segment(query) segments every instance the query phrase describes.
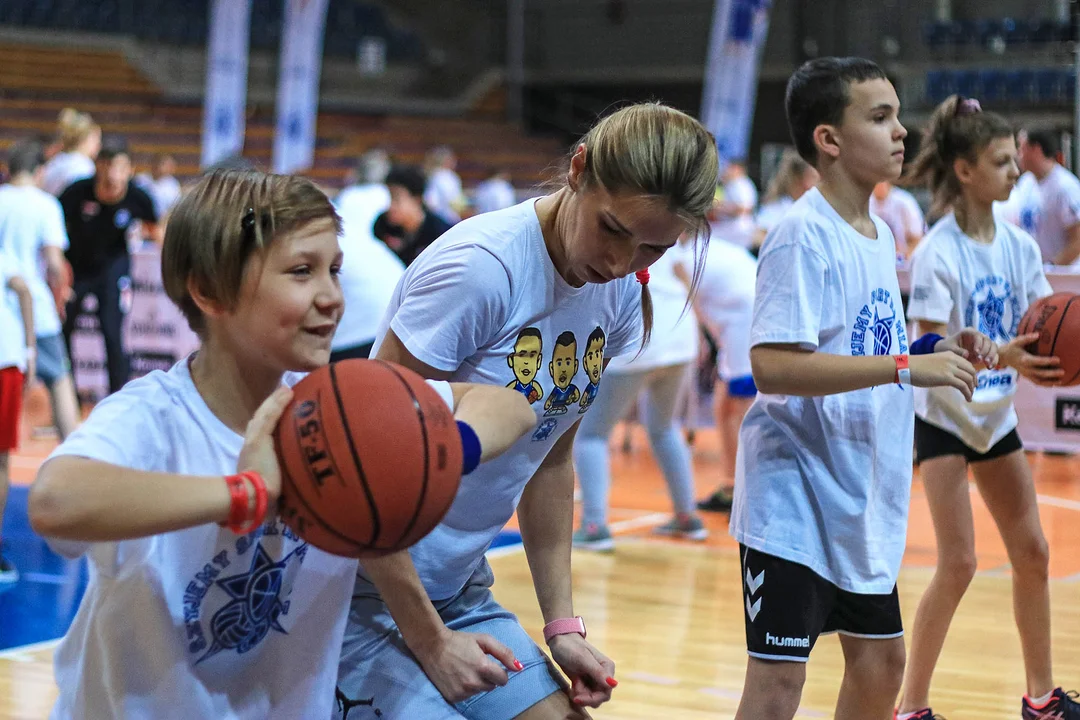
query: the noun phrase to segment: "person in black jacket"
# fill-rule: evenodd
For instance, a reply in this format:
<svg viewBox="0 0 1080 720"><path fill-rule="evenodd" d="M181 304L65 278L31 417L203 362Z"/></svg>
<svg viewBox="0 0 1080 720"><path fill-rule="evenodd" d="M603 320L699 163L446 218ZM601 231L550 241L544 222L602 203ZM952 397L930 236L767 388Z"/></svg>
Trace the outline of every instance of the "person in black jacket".
<svg viewBox="0 0 1080 720"><path fill-rule="evenodd" d="M388 245L406 265L410 264L423 250L451 227L449 223L424 205L423 198L426 181L420 170L410 166L399 166L392 169L386 177L385 183L390 192L391 202L389 209L377 217L373 229L374 235Z"/></svg>
<svg viewBox="0 0 1080 720"><path fill-rule="evenodd" d="M59 197L70 243L66 256L72 268L74 291L68 303L63 328L69 352L72 335L86 295L93 294L98 299L96 309L106 350L110 393L117 392L129 378L129 365L122 338L123 317L130 308L132 294L128 234L135 221L141 222L143 235L159 241L158 218L151 198L132 182L132 163L124 138L113 137L105 139L96 159L95 176L70 184Z"/></svg>

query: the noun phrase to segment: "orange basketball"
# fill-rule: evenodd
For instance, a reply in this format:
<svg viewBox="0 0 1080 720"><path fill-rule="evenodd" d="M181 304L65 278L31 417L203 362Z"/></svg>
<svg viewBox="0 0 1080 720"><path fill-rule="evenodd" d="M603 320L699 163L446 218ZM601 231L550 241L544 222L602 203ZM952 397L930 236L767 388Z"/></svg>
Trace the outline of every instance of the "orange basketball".
<svg viewBox="0 0 1080 720"><path fill-rule="evenodd" d="M375 360L343 360L311 373L294 387L294 396L273 434L282 471L281 517L299 536L316 547L344 557L371 558L407 548L429 533L447 513L459 486L463 460L462 442L452 412L437 392L416 373L397 365Z"/></svg>
<svg viewBox="0 0 1080 720"><path fill-rule="evenodd" d="M1065 372L1060 384L1068 386L1080 384L1080 295L1066 292L1059 292L1042 299L1030 306L1022 319L1018 329L1018 334L1039 333L1039 339L1027 348L1028 352L1042 356L1056 356L1061 360L1060 368Z"/></svg>

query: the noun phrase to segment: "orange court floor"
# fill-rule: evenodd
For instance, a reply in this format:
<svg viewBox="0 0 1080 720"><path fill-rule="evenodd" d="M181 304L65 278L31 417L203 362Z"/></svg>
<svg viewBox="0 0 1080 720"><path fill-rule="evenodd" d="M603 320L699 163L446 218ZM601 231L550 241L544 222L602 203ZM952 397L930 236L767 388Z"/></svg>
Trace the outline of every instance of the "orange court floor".
<svg viewBox="0 0 1080 720"><path fill-rule="evenodd" d="M620 683L610 703L592 713L593 717L626 720L732 718L737 707L746 663L741 586L737 546L727 533L727 515L706 514L711 537L700 543L654 537L650 530L667 519L671 509L665 485L640 428L613 433L611 521L617 547L610 555L574 551L575 611L587 619L591 642L615 660ZM989 513L973 489L979 571L956 616L931 689L935 710L951 720L1018 719L1024 676L1017 631L1013 622L1009 561ZM1051 548L1051 585L1055 672L1057 682L1069 690L1080 685L1080 458L1029 454L1035 476L1043 526ZM38 720L47 716L56 694L51 662L55 641L51 638L32 644L0 650L0 720ZM926 497L916 471L905 560L899 583L905 625L911 627L919 598L932 576L936 550ZM496 597L519 616L528 631L539 640L542 624L521 544L512 543L491 551ZM843 660L836 637L825 637L814 650L798 718L829 718L842 676ZM13 494L24 490L56 440L30 430L48 414L45 396L38 389L28 397L21 449L12 459ZM703 496L722 480L721 458L713 431L696 432L694 458L698 495ZM0 641L7 616L21 617L17 607L6 613L3 604L9 594L0 594ZM12 513L25 511L25 503L9 512L5 527L21 523Z"/></svg>

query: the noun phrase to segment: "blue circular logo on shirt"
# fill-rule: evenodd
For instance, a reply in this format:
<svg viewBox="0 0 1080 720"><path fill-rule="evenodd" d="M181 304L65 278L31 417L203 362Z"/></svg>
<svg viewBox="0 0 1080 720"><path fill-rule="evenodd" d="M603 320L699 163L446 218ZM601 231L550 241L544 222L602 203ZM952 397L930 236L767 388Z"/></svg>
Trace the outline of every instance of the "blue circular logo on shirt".
<svg viewBox="0 0 1080 720"><path fill-rule="evenodd" d="M127 228L131 221L132 217L130 211L125 208L121 208L115 213L114 220L115 226L119 229L123 229Z"/></svg>

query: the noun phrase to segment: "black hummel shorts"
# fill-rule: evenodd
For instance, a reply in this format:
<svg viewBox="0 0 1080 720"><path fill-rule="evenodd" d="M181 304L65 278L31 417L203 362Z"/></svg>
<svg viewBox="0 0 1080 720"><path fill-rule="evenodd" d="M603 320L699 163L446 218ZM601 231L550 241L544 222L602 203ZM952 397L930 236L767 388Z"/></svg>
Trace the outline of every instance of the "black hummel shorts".
<svg viewBox="0 0 1080 720"><path fill-rule="evenodd" d="M751 549L740 545L745 624L748 654L753 657L766 660L806 662L819 636L835 632L859 638L892 639L904 635L897 590L895 585L891 593L883 595L856 594L841 589L821 577L805 566Z"/></svg>

